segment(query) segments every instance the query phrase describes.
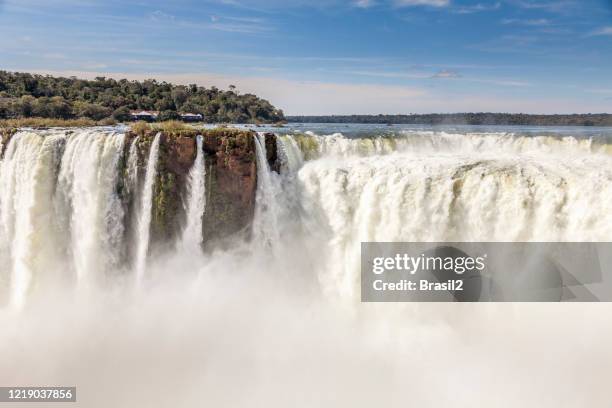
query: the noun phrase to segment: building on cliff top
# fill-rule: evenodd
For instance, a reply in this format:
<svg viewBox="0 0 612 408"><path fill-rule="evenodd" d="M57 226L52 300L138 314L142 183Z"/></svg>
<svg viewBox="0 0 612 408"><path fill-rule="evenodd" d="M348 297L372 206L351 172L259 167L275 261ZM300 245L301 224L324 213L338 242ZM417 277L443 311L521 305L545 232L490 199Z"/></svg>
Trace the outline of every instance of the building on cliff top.
<svg viewBox="0 0 612 408"><path fill-rule="evenodd" d="M203 120L203 115L201 114L187 113L183 113L179 115L184 122L198 122Z"/></svg>
<svg viewBox="0 0 612 408"><path fill-rule="evenodd" d="M154 111L147 111L144 110L140 111L134 111L130 112L131 118L132 120L137 121L145 121L149 122L156 121L158 117L159 113L160 112Z"/></svg>

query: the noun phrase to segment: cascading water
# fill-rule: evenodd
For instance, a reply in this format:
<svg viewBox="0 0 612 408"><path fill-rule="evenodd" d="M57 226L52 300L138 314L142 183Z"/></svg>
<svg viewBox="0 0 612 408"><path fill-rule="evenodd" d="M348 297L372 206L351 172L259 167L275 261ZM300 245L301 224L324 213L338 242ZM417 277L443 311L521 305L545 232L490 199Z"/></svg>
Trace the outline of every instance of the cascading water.
<svg viewBox="0 0 612 408"><path fill-rule="evenodd" d="M205 161L203 147L203 139L201 135L196 136L196 158L188 176L187 185L187 202L186 211L187 219L186 226L182 235L182 245L184 250L197 253L203 241L203 219L206 203L206 197L205 184L206 174Z"/></svg>
<svg viewBox="0 0 612 408"><path fill-rule="evenodd" d="M290 136L281 136L277 138L277 143L279 147L279 152L282 157L282 162L284 165L283 172L291 175L295 174L304 163L304 155L294 137Z"/></svg>
<svg viewBox="0 0 612 408"><path fill-rule="evenodd" d="M323 286L344 296L355 297L358 292L360 243L369 241L388 242L456 241L606 241L612 234L612 220L610 209L612 202L612 161L601 146L595 146L590 140L560 139L549 137L517 137L510 135L469 135L428 133L417 136L409 134L394 138L350 139L338 134L328 137L306 136L312 157L298 172L302 203L308 210L308 217L322 219L319 239L329 243L329 264L319 273Z"/></svg>
<svg viewBox="0 0 612 408"><path fill-rule="evenodd" d="M612 233L610 215L612 175L608 145L586 139L515 136L511 134L455 134L440 132L403 133L391 137L349 138L340 135L283 135L276 138L281 175L271 170L267 158L265 133L254 135L257 170L256 202L252 241L277 253L281 247L299 241L305 251L316 251L326 262L317 274L324 287L354 299L358 280L359 243L363 241L404 241L507 240L530 241L570 240L607 240ZM139 180L139 150L142 140L136 137L128 147L123 165L125 134L91 128L74 131L17 132L5 148L0 177L1 257L11 270L2 276L14 302L22 305L35 277L52 262L59 263L69 258L63 275L74 275L80 284L87 286L109 272L127 269L126 253L135 255L132 267L139 281L143 278L147 261L161 134L157 134L150 144L143 180ZM203 240L202 225L206 201L203 139L196 137L196 158L186 179L185 224L178 246L198 251ZM133 204L127 207L119 193L120 184ZM303 237L299 240L281 240L281 236ZM135 225L126 227L128 218ZM134 250L126 249L134 241ZM125 210L135 212L128 217Z"/></svg>
<svg viewBox="0 0 612 408"><path fill-rule="evenodd" d="M33 132L25 131L14 134L6 149L0 168L0 247L0 262L7 273L0 276L0 281L10 288L8 296L12 305L19 308L24 304L27 294L37 276L43 273L53 260L53 250L51 246L54 235L52 220L52 193L59 153L64 137L51 134L44 137Z"/></svg>
<svg viewBox="0 0 612 408"><path fill-rule="evenodd" d="M56 207L60 214L58 218L68 219L69 231L69 251L73 259L74 270L78 282L87 287L106 272L117 268L120 264L124 230L124 214L121 200L116 189L118 178L118 165L123 152L125 134L107 133L95 131L80 131L68 137L60 168L55 199Z"/></svg>
<svg viewBox="0 0 612 408"><path fill-rule="evenodd" d="M153 201L153 197L157 175L157 166L159 154L159 149L161 133L157 133L151 144L148 158L144 185L138 217L137 228L136 259L135 268L137 281L140 282L144 277L149 246L151 221L152 217Z"/></svg>
<svg viewBox="0 0 612 408"><path fill-rule="evenodd" d="M268 247L275 248L280 239L278 227L278 215L279 211L277 199L277 194L279 194L279 184L271 170L267 160L266 143L266 137L264 133L258 133L254 138L257 161L257 185L255 214L253 222L253 232L255 241L258 243Z"/></svg>
<svg viewBox="0 0 612 408"><path fill-rule="evenodd" d="M135 194L138 189L138 144L140 140L140 137L135 137L131 144L128 157L127 166L128 181L127 186L128 192L131 194Z"/></svg>

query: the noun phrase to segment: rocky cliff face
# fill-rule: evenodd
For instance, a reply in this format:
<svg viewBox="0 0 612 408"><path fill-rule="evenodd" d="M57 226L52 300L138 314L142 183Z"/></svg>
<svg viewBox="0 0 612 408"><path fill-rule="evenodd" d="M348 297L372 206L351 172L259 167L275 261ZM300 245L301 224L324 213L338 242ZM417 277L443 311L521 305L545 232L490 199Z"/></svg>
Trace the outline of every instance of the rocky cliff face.
<svg viewBox="0 0 612 408"><path fill-rule="evenodd" d="M204 240L209 244L220 241L235 234L248 235L255 208L255 200L257 184L257 167L253 132L233 129L215 129L187 134L161 134L157 178L154 198L151 237L153 245L164 245L175 241L185 222L184 208L185 204L187 178L196 156L196 134L202 134L206 166L206 209L203 220ZM140 138L139 149L139 158L140 174L144 176L150 143L157 132L150 132ZM269 164L272 168L279 169L276 141L274 134L267 134L266 145ZM128 140L132 140L136 135L128 134Z"/></svg>
<svg viewBox="0 0 612 408"><path fill-rule="evenodd" d="M16 133L16 129L2 128L0 128L0 159L3 155L5 149L12 134Z"/></svg>

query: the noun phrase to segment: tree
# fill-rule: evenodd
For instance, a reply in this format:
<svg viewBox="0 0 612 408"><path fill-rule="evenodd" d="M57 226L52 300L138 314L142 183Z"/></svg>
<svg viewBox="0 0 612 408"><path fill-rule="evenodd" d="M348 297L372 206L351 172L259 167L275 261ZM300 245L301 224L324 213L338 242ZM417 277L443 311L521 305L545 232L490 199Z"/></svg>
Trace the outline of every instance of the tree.
<svg viewBox="0 0 612 408"><path fill-rule="evenodd" d="M178 87L178 88L173 89L171 93L174 104L176 108L177 109L181 109L182 105L186 102L189 96L187 91L183 88L182 87Z"/></svg>
<svg viewBox="0 0 612 408"><path fill-rule="evenodd" d="M84 80L73 77L66 78L0 71L0 98L2 98L2 116L7 117L30 117L34 116L58 118L86 117L98 120L110 117L126 118L126 113L130 110L186 111L205 115L207 121L256 121L265 122L278 120L277 110L268 102L253 95L238 95L233 84L227 92L214 87L206 88L192 84L188 86L179 86L153 80L138 81L120 80L98 77L94 80ZM165 117L175 117L175 114L166 113Z"/></svg>
<svg viewBox="0 0 612 408"><path fill-rule="evenodd" d="M84 117L91 118L95 120L100 120L108 117L112 114L112 110L102 105L79 101L74 103L74 112L77 117Z"/></svg>
<svg viewBox="0 0 612 408"><path fill-rule="evenodd" d="M36 99L29 95L25 95L20 98L20 100L16 101L16 114L25 117L32 116L34 112L34 106Z"/></svg>
<svg viewBox="0 0 612 408"><path fill-rule="evenodd" d="M175 120L180 120L181 118L179 114L175 111L171 110L167 110L161 112L158 117L158 120L162 121Z"/></svg>
<svg viewBox="0 0 612 408"><path fill-rule="evenodd" d="M114 110L112 114L113 119L114 119L119 122L125 122L131 120L130 109L125 106L123 106Z"/></svg>
<svg viewBox="0 0 612 408"><path fill-rule="evenodd" d="M67 119L72 117L72 105L61 96L54 96L50 98L48 106L51 118L63 119ZM100 119L104 117L103 115Z"/></svg>

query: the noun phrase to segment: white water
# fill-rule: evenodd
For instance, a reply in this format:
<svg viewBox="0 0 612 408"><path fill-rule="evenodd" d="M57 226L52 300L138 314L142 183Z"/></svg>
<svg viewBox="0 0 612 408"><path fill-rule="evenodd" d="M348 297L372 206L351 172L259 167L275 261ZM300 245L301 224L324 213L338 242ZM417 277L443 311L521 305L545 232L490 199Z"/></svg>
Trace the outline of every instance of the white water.
<svg viewBox="0 0 612 408"><path fill-rule="evenodd" d="M113 202L113 189L104 185L110 178L86 185L91 173L83 168L83 180L77 180L76 157L68 147L89 132L94 136L78 149L98 167L94 174L106 174L121 136L104 133L104 149L91 129L74 134L22 132L12 138L0 165L1 266L0 278L12 285L7 291L20 311L0 310L0 353L2 357L1 384L78 384L80 406L93 407L234 406L363 407L514 406L553 407L604 406L609 403L608 380L612 366L610 308L609 304L441 304L361 304L358 299L359 243L363 240L563 240L608 241L612 235L612 158L607 147L576 139L522 138L504 134L408 134L401 140L382 138L353 140L340 136L283 137L279 140L285 173L279 176L267 166L263 136L255 138L258 167L257 207L252 240L210 253L185 256L179 250L146 266L158 280L143 292L94 290L88 298L73 299L71 286L49 291L38 278L43 275L74 269L88 257L74 257L75 248L88 248L75 240L74 210L56 197L67 195L94 224L109 206L84 206L85 197L76 197L88 188L104 202ZM140 204L151 203L157 154L152 143ZM105 239L99 238L91 257L107 259ZM100 237L112 235L114 222L110 218Z"/></svg>
<svg viewBox="0 0 612 408"><path fill-rule="evenodd" d="M104 273L119 266L124 228L124 213L116 187L118 179L118 164L123 151L125 134L108 134L94 130L78 132L68 137L60 168L55 199L56 207L62 216L69 219L69 240L68 251L73 259L74 271L78 282L86 287L94 281L102 278Z"/></svg>
<svg viewBox="0 0 612 408"><path fill-rule="evenodd" d="M283 171L289 174L295 174L300 169L304 162L304 155L294 137L288 136L282 136L277 138L277 142L279 149L279 153L282 157L282 162L284 165Z"/></svg>
<svg viewBox="0 0 612 408"><path fill-rule="evenodd" d="M41 273L53 260L53 254L48 240L53 239L52 218L52 193L58 149L62 141L61 136L51 135L45 138L32 132L19 132L13 136L6 149L0 168L0 239L0 263L5 272L0 278L0 282L10 287L7 297L14 306L19 307L23 306L35 275Z"/></svg>
<svg viewBox="0 0 612 408"><path fill-rule="evenodd" d="M378 137L351 139L340 133L325 136L317 135L311 132L306 132L306 139L310 139L310 146L316 148L307 150L307 154L318 158L332 156L338 158L356 156L371 156L402 152L410 152L416 154L440 153L445 154L484 152L494 152L516 154L567 154L572 155L578 153L592 154L609 152L609 145L594 143L592 139L579 139L569 136L564 137L538 136L529 137L523 136L517 136L512 133L450 133L443 131L403 131L395 137ZM291 137L294 141L296 137L303 140L304 136Z"/></svg>
<svg viewBox="0 0 612 408"><path fill-rule="evenodd" d="M203 148L203 139L200 134L196 139L196 157L188 176L187 185L187 200L186 213L187 217L186 226L183 232L182 239L182 243L183 249L189 252L197 254L200 250L203 239L203 220L206 203L206 192L205 187L206 171L206 167Z"/></svg>
<svg viewBox="0 0 612 408"><path fill-rule="evenodd" d="M147 165L143 192L141 198L140 212L138 213L136 253L136 261L135 266L137 282L141 282L144 277L146 266L149 246L151 219L152 219L153 197L157 175L157 166L161 133L157 133L151 144Z"/></svg>
<svg viewBox="0 0 612 408"><path fill-rule="evenodd" d="M264 246L272 248L276 248L280 240L280 235L278 227L278 212L279 214L277 195L279 195L279 183L269 166L267 159L265 139L265 134L259 132L254 138L257 160L257 186L255 214L253 224L253 232L255 242Z"/></svg>
<svg viewBox="0 0 612 408"><path fill-rule="evenodd" d="M426 133L394 139L384 138L350 140L338 134L327 137L311 136L316 141L309 152L315 159L307 162L298 172L301 200L308 209L306 218L323 220L316 239L329 243L327 249L328 263L318 274L325 290L345 298L356 298L359 293L360 242L479 241L608 241L612 235L612 158L599 147L594 151L590 140L515 137L510 135L457 135ZM293 137L287 136L284 143L289 148Z"/></svg>
<svg viewBox="0 0 612 408"><path fill-rule="evenodd" d="M138 190L138 144L140 140L140 137L135 137L131 144L128 157L127 166L128 178L127 189L130 194L136 194Z"/></svg>

